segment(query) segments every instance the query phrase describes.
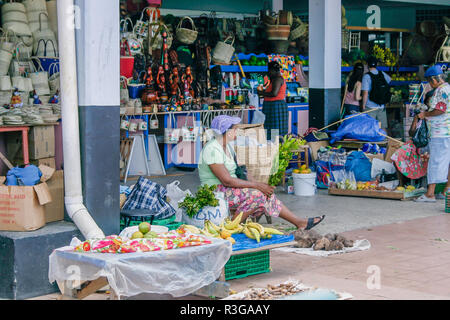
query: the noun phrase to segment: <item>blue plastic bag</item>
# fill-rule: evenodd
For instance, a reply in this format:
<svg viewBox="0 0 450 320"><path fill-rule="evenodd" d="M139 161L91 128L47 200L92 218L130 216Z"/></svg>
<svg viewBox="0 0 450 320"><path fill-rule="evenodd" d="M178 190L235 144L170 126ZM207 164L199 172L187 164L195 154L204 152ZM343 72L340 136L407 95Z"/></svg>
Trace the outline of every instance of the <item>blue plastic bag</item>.
<svg viewBox="0 0 450 320"><path fill-rule="evenodd" d="M333 174L333 171L336 171L343 170L345 166L333 164L332 162L328 161L323 161L319 160L315 162L316 172L317 173L316 180L317 187L320 189L328 189L332 181L335 181Z"/></svg>
<svg viewBox="0 0 450 320"><path fill-rule="evenodd" d="M357 182L361 181L362 182L371 181L371 172L372 164L370 160L365 156L364 152L360 151L355 151L348 155L347 160L345 166L345 171L352 171L354 174Z"/></svg>
<svg viewBox="0 0 450 320"><path fill-rule="evenodd" d="M39 183L42 175L42 173L38 167L34 165L30 165L24 168L16 167L9 170L6 177L6 185L11 186L15 186L22 185L29 186L33 186ZM20 179L20 181L17 180Z"/></svg>
<svg viewBox="0 0 450 320"><path fill-rule="evenodd" d="M350 139L356 139L362 141L377 142L382 141L386 138L380 134L386 135L385 131L379 127L379 123L377 120L366 114L360 114L360 115L344 121L343 122L335 133L331 134L330 145L345 138ZM350 115L344 118L350 117Z"/></svg>

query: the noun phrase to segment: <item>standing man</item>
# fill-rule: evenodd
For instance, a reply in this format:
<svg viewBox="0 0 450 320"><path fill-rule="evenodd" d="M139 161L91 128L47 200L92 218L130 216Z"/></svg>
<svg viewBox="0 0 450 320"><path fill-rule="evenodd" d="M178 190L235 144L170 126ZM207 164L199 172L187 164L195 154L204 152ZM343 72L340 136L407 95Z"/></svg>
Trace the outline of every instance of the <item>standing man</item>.
<svg viewBox="0 0 450 320"><path fill-rule="evenodd" d="M364 75L362 81L362 112L367 111L366 109L377 109L369 113L367 113L381 123L381 128L385 130L389 127L388 126L385 104L390 102L391 94L389 84L391 82L391 78L384 72L380 72L376 69L378 62L376 58L372 56L370 56L367 61L369 69L369 72Z"/></svg>
<svg viewBox="0 0 450 320"><path fill-rule="evenodd" d="M446 81L445 76L440 66L434 65L427 70L425 74L426 79L434 90L434 93L430 100L430 107L428 112L422 112L418 115L419 119L426 119L429 125L430 135L429 143L430 155L427 171L428 188L427 193L415 200L418 202L434 202L438 199L445 199L445 192L450 190L449 168L450 164L450 86ZM447 183L443 194L434 195L435 191L435 186L439 183Z"/></svg>

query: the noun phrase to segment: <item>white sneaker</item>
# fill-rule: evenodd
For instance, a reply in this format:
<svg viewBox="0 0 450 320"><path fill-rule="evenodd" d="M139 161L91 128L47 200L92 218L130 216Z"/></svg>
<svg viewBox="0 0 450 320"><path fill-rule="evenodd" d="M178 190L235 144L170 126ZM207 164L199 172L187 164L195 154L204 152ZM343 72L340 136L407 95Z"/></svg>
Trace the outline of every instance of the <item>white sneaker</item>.
<svg viewBox="0 0 450 320"><path fill-rule="evenodd" d="M425 195L424 193L423 195L413 201L418 202L436 202L436 199L434 198L430 198Z"/></svg>

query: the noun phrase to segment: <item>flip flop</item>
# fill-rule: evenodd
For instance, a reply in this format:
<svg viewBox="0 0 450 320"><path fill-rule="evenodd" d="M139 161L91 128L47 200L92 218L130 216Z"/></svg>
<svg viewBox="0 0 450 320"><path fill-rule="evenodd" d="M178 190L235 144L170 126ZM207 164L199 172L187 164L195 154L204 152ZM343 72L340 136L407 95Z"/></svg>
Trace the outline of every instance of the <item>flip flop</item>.
<svg viewBox="0 0 450 320"><path fill-rule="evenodd" d="M422 195L418 198L413 201L417 202L436 202L436 199L434 198L429 198L424 194Z"/></svg>
<svg viewBox="0 0 450 320"><path fill-rule="evenodd" d="M320 217L308 218L307 227L303 230L309 230L311 229L317 225L324 220L325 216L326 215L324 215ZM321 219L319 221L314 223L314 220L317 219L317 218Z"/></svg>

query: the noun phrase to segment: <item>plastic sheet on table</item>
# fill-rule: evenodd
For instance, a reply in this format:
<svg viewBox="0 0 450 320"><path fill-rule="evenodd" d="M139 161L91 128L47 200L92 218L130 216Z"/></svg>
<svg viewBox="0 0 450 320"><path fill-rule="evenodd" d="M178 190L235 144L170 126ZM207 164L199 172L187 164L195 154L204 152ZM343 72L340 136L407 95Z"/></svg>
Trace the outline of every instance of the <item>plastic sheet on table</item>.
<svg viewBox="0 0 450 320"><path fill-rule="evenodd" d="M233 251L235 251L258 248L274 244L284 243L287 242L294 241L294 235L272 235L272 239L261 239L259 243L256 240L248 238L245 234L233 234L232 236L236 241L233 247Z"/></svg>

